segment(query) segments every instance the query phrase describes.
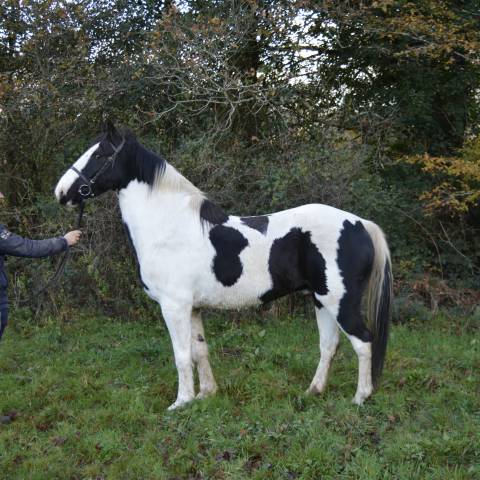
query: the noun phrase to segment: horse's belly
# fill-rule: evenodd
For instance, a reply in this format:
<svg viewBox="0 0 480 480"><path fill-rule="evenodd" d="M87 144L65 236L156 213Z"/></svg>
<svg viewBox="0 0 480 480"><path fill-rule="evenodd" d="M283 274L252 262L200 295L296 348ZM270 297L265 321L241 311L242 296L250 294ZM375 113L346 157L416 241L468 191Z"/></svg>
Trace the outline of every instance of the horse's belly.
<svg viewBox="0 0 480 480"><path fill-rule="evenodd" d="M194 303L194 307L198 308L203 307L209 307L219 309L239 309L247 307L256 306L260 305L262 303L257 296L239 296L228 292L228 294L212 296L213 297L203 296L197 299Z"/></svg>
<svg viewBox="0 0 480 480"><path fill-rule="evenodd" d="M244 265L242 273L236 282L232 285L226 286L221 283L211 270L206 274L203 282L199 282L195 290L195 302L196 306L207 306L224 309L237 309L245 307L261 305L262 302L260 298L263 293L271 288L271 278L268 270L258 271L260 270L253 271L247 267L248 263Z"/></svg>

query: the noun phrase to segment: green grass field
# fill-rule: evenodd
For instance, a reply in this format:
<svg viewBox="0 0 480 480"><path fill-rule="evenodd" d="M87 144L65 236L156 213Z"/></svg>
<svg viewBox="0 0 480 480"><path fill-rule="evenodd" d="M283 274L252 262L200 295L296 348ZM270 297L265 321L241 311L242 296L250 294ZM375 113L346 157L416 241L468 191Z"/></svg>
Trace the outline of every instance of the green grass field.
<svg viewBox="0 0 480 480"><path fill-rule="evenodd" d="M480 340L478 320L437 316L426 322L413 321L392 328L387 362L380 388L363 408L351 404L357 378L356 359L347 339L343 338L332 368L328 390L321 398L304 396L318 361L317 333L314 319L300 316L279 319L259 315L250 322L233 322L226 314L210 317L205 323L212 364L220 390L216 397L194 403L172 414L165 409L175 400L176 376L169 339L162 322L122 322L104 318L80 318L68 325L48 324L39 327L13 318L0 347L0 414L16 411L19 416L9 425L0 425L0 479L352 479L480 479Z"/></svg>

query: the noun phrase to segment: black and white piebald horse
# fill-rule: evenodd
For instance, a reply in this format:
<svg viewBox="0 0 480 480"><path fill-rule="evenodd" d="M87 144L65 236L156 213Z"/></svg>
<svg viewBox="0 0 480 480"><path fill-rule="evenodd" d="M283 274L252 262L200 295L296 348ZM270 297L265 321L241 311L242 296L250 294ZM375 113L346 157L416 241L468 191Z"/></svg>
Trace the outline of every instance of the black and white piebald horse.
<svg viewBox="0 0 480 480"><path fill-rule="evenodd" d="M340 328L351 342L359 361L358 387L353 402L360 405L370 395L383 367L388 335L392 282L389 249L381 229L372 222L326 205L312 204L267 215L241 217L226 214L164 159L143 147L130 132L119 131L109 123L105 131L59 180L55 190L56 197L63 204L73 205L109 190L117 190L123 221L136 253L142 283L147 294L159 303L171 337L178 376L178 395L170 410L179 407L195 398L193 364L197 366L199 378L198 398L212 394L218 389L210 365L200 309L205 306L228 309L262 304L297 290L312 292L320 336L320 361L308 391L317 394L324 390L330 364L339 340ZM362 318L360 305L365 290L368 327Z"/></svg>

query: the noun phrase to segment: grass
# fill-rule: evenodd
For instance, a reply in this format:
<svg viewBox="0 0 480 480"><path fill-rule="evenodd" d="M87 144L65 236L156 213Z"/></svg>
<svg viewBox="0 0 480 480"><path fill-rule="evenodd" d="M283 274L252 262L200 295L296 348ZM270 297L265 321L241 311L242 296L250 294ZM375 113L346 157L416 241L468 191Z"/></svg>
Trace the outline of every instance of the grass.
<svg viewBox="0 0 480 480"><path fill-rule="evenodd" d="M425 323L413 322L392 328L388 358L381 387L362 409L350 403L356 387L356 358L344 337L332 368L328 390L321 397L304 396L318 361L316 325L313 318L257 318L237 324L226 314L214 316L205 323L212 364L220 389L216 397L200 401L172 414L165 410L175 399L176 377L168 335L163 325L137 319L125 323L106 318L81 318L62 326L53 321L40 327L14 317L0 346L0 414L16 410L18 417L9 425L0 425L0 475L2 479L326 479L480 479L480 393L479 389L480 345L478 320L438 316Z"/></svg>

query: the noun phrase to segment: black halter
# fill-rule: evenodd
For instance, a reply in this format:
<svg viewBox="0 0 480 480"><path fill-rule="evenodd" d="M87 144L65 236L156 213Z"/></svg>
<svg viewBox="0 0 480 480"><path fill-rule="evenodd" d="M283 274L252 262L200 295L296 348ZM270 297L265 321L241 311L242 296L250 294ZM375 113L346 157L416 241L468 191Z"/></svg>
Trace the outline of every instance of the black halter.
<svg viewBox="0 0 480 480"><path fill-rule="evenodd" d="M108 157L106 161L95 174L91 179L74 166L69 167L86 183L80 185L78 192L85 199L94 197L95 195L92 190L92 186L96 181L99 176L108 168L112 167L118 155L122 149L125 143L125 139L122 137L122 141L118 147L116 147L111 142L110 144L114 151L113 154Z"/></svg>

